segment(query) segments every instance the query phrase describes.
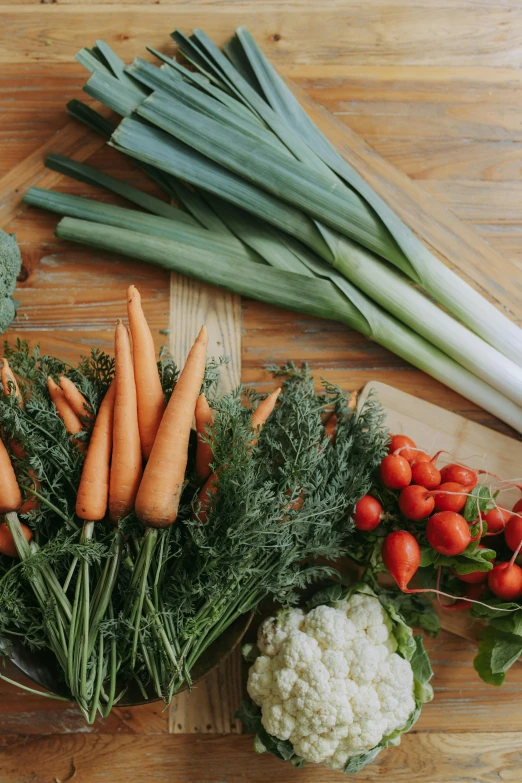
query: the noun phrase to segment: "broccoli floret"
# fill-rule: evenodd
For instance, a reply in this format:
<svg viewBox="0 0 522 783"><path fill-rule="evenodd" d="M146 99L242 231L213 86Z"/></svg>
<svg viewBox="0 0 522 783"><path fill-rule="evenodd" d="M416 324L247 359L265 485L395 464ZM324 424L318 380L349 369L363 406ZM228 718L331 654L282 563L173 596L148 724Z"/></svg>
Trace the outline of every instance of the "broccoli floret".
<svg viewBox="0 0 522 783"><path fill-rule="evenodd" d="M15 291L17 276L20 274L22 262L21 255L17 244L15 235L10 235L0 229L0 333L6 331L14 318L16 313L16 304L11 298L11 294Z"/></svg>

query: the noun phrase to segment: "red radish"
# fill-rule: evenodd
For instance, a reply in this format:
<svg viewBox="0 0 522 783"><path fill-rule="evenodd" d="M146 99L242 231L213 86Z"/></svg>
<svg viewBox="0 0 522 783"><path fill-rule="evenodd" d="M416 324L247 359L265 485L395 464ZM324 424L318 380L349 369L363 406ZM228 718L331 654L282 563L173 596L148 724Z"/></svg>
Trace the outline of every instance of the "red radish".
<svg viewBox="0 0 522 783"><path fill-rule="evenodd" d="M420 461L416 460L412 466L412 478L413 482L429 490L437 489L441 482L441 476L440 472L432 462L431 460L425 461Z"/></svg>
<svg viewBox="0 0 522 783"><path fill-rule="evenodd" d="M435 551L447 556L455 556L461 554L467 547L472 540L469 526L465 519L459 514L452 511L442 511L435 514L428 520L426 528L426 533L429 543Z"/></svg>
<svg viewBox="0 0 522 783"><path fill-rule="evenodd" d="M416 448L416 443L412 439L407 436L399 434L391 435L390 445L389 443L388 449L389 453L393 453L398 449L406 447Z"/></svg>
<svg viewBox="0 0 522 783"><path fill-rule="evenodd" d="M435 502L433 497L428 496L428 490L422 486L412 484L404 488L401 492L399 498L399 506L402 513L408 518L412 520L420 520L429 516L432 512L434 508Z"/></svg>
<svg viewBox="0 0 522 783"><path fill-rule="evenodd" d="M514 513L509 520L505 528L505 540L509 548L514 552L518 549L522 539L522 518Z"/></svg>
<svg viewBox="0 0 522 783"><path fill-rule="evenodd" d="M435 501L435 507L437 511L446 511L459 512L465 506L467 498L466 492L463 486L455 482L447 482L441 484L433 493Z"/></svg>
<svg viewBox="0 0 522 783"><path fill-rule="evenodd" d="M522 512L522 498L518 501L517 501L512 510L515 513Z"/></svg>
<svg viewBox="0 0 522 783"><path fill-rule="evenodd" d="M495 507L487 512L483 517L487 525L487 534L491 534L498 533L504 530L507 523L511 517L511 513L509 510L499 507Z"/></svg>
<svg viewBox="0 0 522 783"><path fill-rule="evenodd" d="M442 482L453 482L458 483L467 488L473 488L478 482L478 474L473 470L464 466L455 463L451 463L443 467L441 471Z"/></svg>
<svg viewBox="0 0 522 783"><path fill-rule="evenodd" d="M354 525L358 530L367 531L373 530L380 524L382 512L382 507L378 500L369 495L364 495L356 504L353 516Z"/></svg>
<svg viewBox="0 0 522 783"><path fill-rule="evenodd" d="M480 584L487 581L488 576L489 572L481 571L472 572L467 574L461 574L457 573L453 570L454 575L460 580L470 585L475 585ZM479 544L476 549L483 549L487 548Z"/></svg>
<svg viewBox="0 0 522 783"><path fill-rule="evenodd" d="M403 457L408 463L412 464L419 454L423 453L416 446L415 442L409 437L402 435L393 435L389 447L389 452L393 454L397 454Z"/></svg>
<svg viewBox="0 0 522 783"><path fill-rule="evenodd" d="M507 601L515 601L522 598L522 569L518 565L507 562L503 562L495 565L493 569L488 575L488 585L492 592L498 597Z"/></svg>
<svg viewBox="0 0 522 783"><path fill-rule="evenodd" d="M390 454L383 458L380 467L380 476L382 481L385 486L391 489L402 489L410 484L412 476L411 468L407 460L402 456L395 454Z"/></svg>
<svg viewBox="0 0 522 783"><path fill-rule="evenodd" d="M443 608L447 610L459 611L471 609L471 605L470 601L477 601L483 593L486 587L485 582L477 584L466 584L464 591L465 598L460 599L451 605L443 605Z"/></svg>
<svg viewBox="0 0 522 783"><path fill-rule="evenodd" d="M418 449L413 460L411 463L412 465L420 463L429 462L430 462L432 458L431 459L430 455L423 451L419 450Z"/></svg>
<svg viewBox="0 0 522 783"><path fill-rule="evenodd" d="M416 539L408 532L403 530L399 530L388 534L384 541L382 549L382 555L383 563L402 591L406 591L409 582L419 568L420 560L420 548Z"/></svg>

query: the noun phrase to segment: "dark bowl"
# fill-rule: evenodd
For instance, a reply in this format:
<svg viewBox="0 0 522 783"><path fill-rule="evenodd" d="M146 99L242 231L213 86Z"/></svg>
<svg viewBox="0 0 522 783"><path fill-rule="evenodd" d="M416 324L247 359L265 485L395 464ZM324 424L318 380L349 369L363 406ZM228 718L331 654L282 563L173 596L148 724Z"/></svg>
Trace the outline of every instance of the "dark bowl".
<svg viewBox="0 0 522 783"><path fill-rule="evenodd" d="M0 655L5 655L25 675L40 687L57 695L74 700L59 675L59 670L54 656L47 650L33 652L22 644L17 637L0 636ZM252 622L253 614L248 614L240 617L205 651L192 669L193 684L200 682L226 659L238 645ZM142 692L135 682L127 683L127 690L116 706L137 706L160 700L152 688L148 688L148 698L144 699ZM179 692L188 690L185 684ZM120 690L124 687L120 682Z"/></svg>

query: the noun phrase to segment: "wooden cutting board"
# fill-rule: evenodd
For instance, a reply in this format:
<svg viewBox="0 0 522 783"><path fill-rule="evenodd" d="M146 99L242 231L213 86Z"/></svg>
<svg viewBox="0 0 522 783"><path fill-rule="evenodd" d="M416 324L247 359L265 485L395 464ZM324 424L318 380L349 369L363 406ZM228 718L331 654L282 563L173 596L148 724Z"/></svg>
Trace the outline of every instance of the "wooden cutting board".
<svg viewBox="0 0 522 783"><path fill-rule="evenodd" d="M477 469L484 469L505 479L522 480L522 441L516 440L386 384L371 380L365 386L360 396L360 404L366 400L369 394L375 393L386 412L386 424L392 434L407 434L416 442L418 447L431 454L443 449L449 454L442 454L439 464L443 465L453 461L461 461ZM481 631L481 624L476 622L465 613L445 611L436 605L443 629L468 639L477 640ZM502 504L511 507L521 494L516 489L508 488L500 494Z"/></svg>

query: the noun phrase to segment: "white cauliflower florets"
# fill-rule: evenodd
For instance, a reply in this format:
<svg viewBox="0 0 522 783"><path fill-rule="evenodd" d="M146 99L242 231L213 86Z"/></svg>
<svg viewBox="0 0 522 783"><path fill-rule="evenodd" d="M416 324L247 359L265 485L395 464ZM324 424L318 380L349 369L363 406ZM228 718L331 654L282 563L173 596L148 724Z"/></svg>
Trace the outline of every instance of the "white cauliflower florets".
<svg viewBox="0 0 522 783"><path fill-rule="evenodd" d="M376 597L356 593L348 599L331 606L318 606L306 614L300 609L288 610L265 621L261 626L258 637L258 646L262 653L251 668L248 681L248 692L253 701L261 707L263 725L268 733L282 740L291 740L295 753L309 761L328 764L336 769L343 769L351 755L372 749L387 735L404 727L415 708L413 673L410 664L396 653L397 643L393 635L391 621Z"/></svg>

